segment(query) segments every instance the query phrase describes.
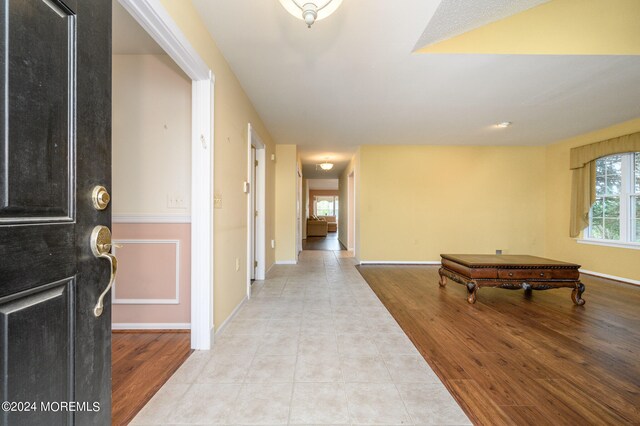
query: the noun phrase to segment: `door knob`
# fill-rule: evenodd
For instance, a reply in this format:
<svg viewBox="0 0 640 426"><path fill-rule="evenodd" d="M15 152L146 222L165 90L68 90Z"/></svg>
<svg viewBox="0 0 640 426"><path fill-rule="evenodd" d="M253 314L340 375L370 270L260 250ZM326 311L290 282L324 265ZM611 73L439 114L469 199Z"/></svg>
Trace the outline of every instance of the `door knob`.
<svg viewBox="0 0 640 426"><path fill-rule="evenodd" d="M108 227L104 226L96 226L93 230L91 236L91 249L95 257L107 259L110 264L110 277L108 285L100 295L93 311L95 317L99 317L103 312L103 304L104 298L114 283L117 271L117 257L111 253L112 244L111 237L111 233Z"/></svg>

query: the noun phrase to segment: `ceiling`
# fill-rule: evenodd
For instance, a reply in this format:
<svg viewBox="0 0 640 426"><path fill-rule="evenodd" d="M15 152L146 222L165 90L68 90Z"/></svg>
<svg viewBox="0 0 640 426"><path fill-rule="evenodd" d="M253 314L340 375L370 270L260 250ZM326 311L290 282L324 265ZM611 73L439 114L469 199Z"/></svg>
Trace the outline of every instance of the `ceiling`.
<svg viewBox="0 0 640 426"><path fill-rule="evenodd" d="M548 0L447 0L441 2L415 47L417 49L429 44L444 40L490 23L524 11L549 1Z"/></svg>
<svg viewBox="0 0 640 426"><path fill-rule="evenodd" d="M318 179L308 179L308 188L311 190L339 190L339 183L338 179L324 179L320 178Z"/></svg>
<svg viewBox="0 0 640 426"><path fill-rule="evenodd" d="M422 34L440 38L483 24L488 17L472 10L473 16L460 16L460 25L451 25L430 35L428 26L433 16L450 16L454 0L348 0L330 17L317 23L310 29L286 12L276 0L193 0L210 32L277 143L299 145L305 170L309 170L328 156L337 164L331 177L337 177L358 145L369 144L498 145L542 145L640 116L640 56L483 55L411 54ZM507 0L476 0L487 5L500 3L503 11ZM493 124L505 121L514 122L508 129L497 129ZM441 2L446 11L436 13ZM525 0L530 7L535 1Z"/></svg>

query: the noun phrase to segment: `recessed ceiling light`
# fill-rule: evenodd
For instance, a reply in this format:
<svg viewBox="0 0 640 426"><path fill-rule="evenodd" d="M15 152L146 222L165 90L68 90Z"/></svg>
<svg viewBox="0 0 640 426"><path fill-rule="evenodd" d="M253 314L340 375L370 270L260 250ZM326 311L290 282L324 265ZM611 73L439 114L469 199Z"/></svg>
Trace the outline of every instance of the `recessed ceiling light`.
<svg viewBox="0 0 640 426"><path fill-rule="evenodd" d="M496 124L495 126L499 128L506 128L512 125L512 122L507 121Z"/></svg>

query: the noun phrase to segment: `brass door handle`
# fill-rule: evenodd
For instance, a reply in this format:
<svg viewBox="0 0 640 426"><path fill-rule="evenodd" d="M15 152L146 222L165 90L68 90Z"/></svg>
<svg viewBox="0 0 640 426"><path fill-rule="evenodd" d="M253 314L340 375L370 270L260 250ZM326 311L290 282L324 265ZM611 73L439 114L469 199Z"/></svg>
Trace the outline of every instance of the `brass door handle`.
<svg viewBox="0 0 640 426"><path fill-rule="evenodd" d="M116 256L110 253L112 246L111 237L111 233L108 227L104 226L96 226L93 230L91 236L91 249L95 257L107 259L110 263L110 277L108 285L100 295L93 311L95 317L99 317L103 312L103 304L104 298L111 288L115 280L117 269L117 260Z"/></svg>

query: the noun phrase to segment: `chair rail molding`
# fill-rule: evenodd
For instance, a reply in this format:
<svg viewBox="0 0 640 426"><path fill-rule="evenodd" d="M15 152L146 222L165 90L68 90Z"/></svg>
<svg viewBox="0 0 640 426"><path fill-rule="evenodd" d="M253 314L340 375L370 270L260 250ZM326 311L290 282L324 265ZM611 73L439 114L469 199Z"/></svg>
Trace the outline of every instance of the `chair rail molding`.
<svg viewBox="0 0 640 426"><path fill-rule="evenodd" d="M112 214L112 223L119 223L126 224L128 223L135 224L187 224L191 223L191 215L140 215Z"/></svg>
<svg viewBox="0 0 640 426"><path fill-rule="evenodd" d="M191 349L210 350L213 340L213 287L214 249L213 229L214 217L212 194L213 181L214 105L214 89L215 77L206 63L194 48L163 6L159 0L119 0L120 3L192 80L192 143L191 238Z"/></svg>

